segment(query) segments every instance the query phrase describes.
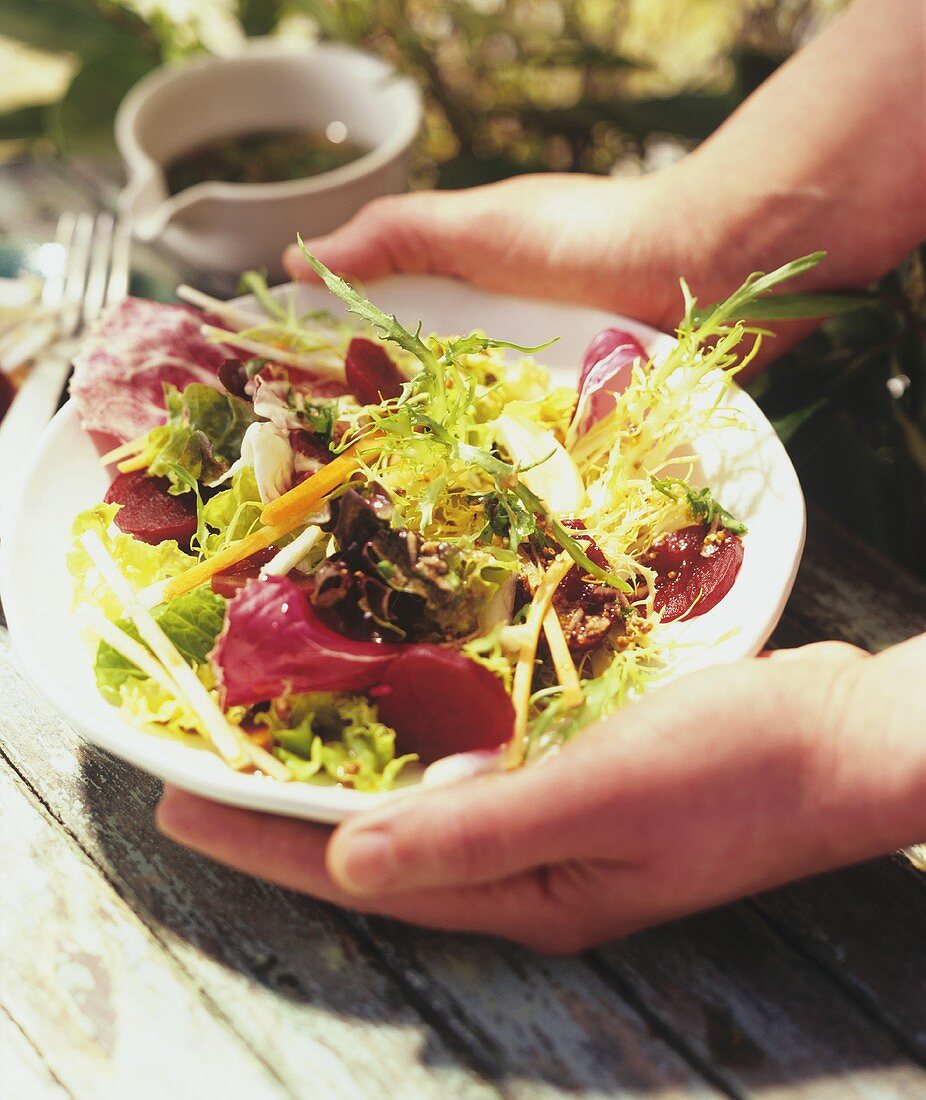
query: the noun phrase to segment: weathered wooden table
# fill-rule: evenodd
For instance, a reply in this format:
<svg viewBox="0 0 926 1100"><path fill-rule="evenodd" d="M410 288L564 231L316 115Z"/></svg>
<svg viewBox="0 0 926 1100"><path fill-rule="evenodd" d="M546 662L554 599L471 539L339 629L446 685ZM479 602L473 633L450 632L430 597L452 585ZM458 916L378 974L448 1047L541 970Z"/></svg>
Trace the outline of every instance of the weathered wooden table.
<svg viewBox="0 0 926 1100"><path fill-rule="evenodd" d="M776 891L573 958L548 960L488 939L429 933L336 909L223 869L166 841L152 826L158 783L84 743L44 704L18 671L4 626L0 626L0 786L3 808L0 1009L0 1095L6 1100L76 1097L88 1100L342 1098L771 1096L795 1098L926 1097L926 878L893 857ZM820 516L813 516L802 572L776 641L783 646L834 637L876 649L925 629L926 585L884 563ZM48 175L23 198L21 174L0 174L0 230L11 228L11 194L37 218L61 205L61 181Z"/></svg>

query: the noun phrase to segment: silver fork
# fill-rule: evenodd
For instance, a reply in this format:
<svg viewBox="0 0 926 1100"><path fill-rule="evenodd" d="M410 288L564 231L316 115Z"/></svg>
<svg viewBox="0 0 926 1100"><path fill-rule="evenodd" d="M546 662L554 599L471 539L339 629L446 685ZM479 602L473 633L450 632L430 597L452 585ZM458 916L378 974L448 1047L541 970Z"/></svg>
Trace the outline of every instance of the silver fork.
<svg viewBox="0 0 926 1100"><path fill-rule="evenodd" d="M43 428L63 402L79 333L94 321L104 307L120 301L128 293L131 231L127 222L116 223L110 214L97 215L65 213L59 218L56 233L60 262L52 267L43 288L42 305L55 313L52 342L37 354L8 413L0 424L0 538L11 508L24 466Z"/></svg>

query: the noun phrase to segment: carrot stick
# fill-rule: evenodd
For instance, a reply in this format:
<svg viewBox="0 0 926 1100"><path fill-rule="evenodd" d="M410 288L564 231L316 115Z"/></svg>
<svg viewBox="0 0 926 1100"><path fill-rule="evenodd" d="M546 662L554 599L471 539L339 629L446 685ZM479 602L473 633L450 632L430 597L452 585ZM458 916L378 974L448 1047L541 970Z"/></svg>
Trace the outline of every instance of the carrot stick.
<svg viewBox="0 0 926 1100"><path fill-rule="evenodd" d="M302 519L326 496L346 482L360 465L361 455L369 455L378 450L380 445L372 436L354 444L303 482L267 505L264 509L261 518L264 524L279 524Z"/></svg>
<svg viewBox="0 0 926 1100"><path fill-rule="evenodd" d="M299 519L290 523L260 528L169 581L164 590L164 599L172 599L189 591L208 581L215 575L227 569L255 553L268 547L299 525Z"/></svg>
<svg viewBox="0 0 926 1100"><path fill-rule="evenodd" d="M355 444L303 482L264 508L261 520L266 525L171 580L164 589L164 599L171 599L183 594L210 580L214 576L261 550L268 548L275 541L300 526L316 504L335 489L346 482L359 466L362 454L366 455L378 449L378 444L370 437Z"/></svg>

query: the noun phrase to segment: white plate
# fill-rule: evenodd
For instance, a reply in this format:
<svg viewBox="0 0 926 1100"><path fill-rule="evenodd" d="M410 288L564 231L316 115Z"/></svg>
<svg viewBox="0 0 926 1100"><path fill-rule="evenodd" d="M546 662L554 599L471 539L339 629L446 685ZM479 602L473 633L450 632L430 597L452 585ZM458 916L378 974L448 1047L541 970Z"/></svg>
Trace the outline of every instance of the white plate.
<svg viewBox="0 0 926 1100"><path fill-rule="evenodd" d="M52 704L87 740L182 788L222 802L324 822L334 822L400 793L381 795L294 783L282 785L266 778L235 773L210 752L134 729L96 692L90 653L80 638L70 608L71 581L65 567L70 525L75 514L101 500L108 482L91 443L78 424L75 408L68 404L48 427L29 465L0 556L0 588L15 650L29 677ZM696 440L703 476L726 507L749 525L743 566L733 589L718 606L702 617L660 628L679 642L671 676L756 654L774 628L790 592L803 546L805 514L799 482L782 444L752 399L734 387L725 401L747 422L746 430L730 429ZM670 348L672 339L640 324L598 311L485 293L452 281L430 277L394 277L375 285L371 292L378 305L409 323L422 319L426 331L457 333L477 328L518 343L535 344L556 335L561 339L540 358L573 385L582 354L591 337L606 325L619 325L638 335L651 353ZM300 302L307 308L332 306L332 299L322 287L300 287Z"/></svg>

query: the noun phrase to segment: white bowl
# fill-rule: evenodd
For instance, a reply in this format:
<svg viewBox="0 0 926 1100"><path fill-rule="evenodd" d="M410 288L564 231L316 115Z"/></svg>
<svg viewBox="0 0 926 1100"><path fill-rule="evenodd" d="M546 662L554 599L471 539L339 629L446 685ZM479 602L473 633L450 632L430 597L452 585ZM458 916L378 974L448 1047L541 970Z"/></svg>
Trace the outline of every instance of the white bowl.
<svg viewBox="0 0 926 1100"><path fill-rule="evenodd" d="M73 405L68 405L48 427L29 466L0 551L0 588L15 651L31 680L67 720L90 741L175 785L221 802L330 823L404 793L374 794L272 780L234 772L211 752L132 728L99 694L94 683L91 654L79 635L71 610L71 580L64 565L73 516L102 499L109 482L90 441L79 425ZM804 504L798 480L785 450L761 411L745 393L733 386L723 404L737 411L744 427L715 431L694 440L704 482L712 487L723 504L748 525L743 566L734 587L721 603L700 618L657 628L674 643L668 679L714 664L736 660L757 654L778 621L794 581L804 538ZM564 382L575 384L580 357L592 336L607 325L622 326L638 336L652 354L672 346L672 339L638 323L593 310L490 294L443 278L408 276L385 279L369 288L377 304L413 325L421 318L425 330L450 334L479 328L522 344L537 344L554 335L562 338L539 356ZM332 307L332 299L323 288L301 286L297 292L304 308Z"/></svg>
<svg viewBox="0 0 926 1100"><path fill-rule="evenodd" d="M120 208L132 220L137 237L162 244L190 266L234 275L250 267L265 268L273 279L281 274L280 254L298 231L308 238L324 234L342 224L371 199L407 188L412 145L421 126L422 100L416 84L373 55L341 45L318 44L296 48L257 41L235 57L199 59L156 69L132 88L121 103L115 121L115 139L126 165L128 183L120 198ZM292 129L323 131L335 119L346 126L350 140L370 150L355 161L334 170L300 180L257 184L203 182L169 197L163 168L174 157L211 139L257 130Z"/></svg>

